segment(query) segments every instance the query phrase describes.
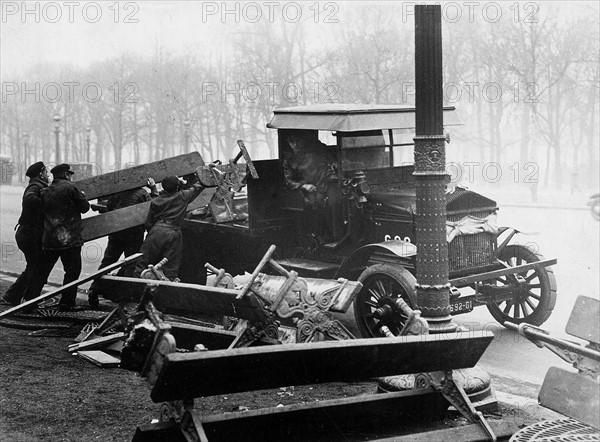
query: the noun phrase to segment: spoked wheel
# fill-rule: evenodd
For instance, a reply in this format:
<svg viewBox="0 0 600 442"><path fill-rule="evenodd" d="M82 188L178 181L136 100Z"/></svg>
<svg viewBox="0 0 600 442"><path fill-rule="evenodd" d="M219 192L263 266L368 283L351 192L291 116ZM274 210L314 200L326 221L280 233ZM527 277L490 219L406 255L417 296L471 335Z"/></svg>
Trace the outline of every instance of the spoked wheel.
<svg viewBox="0 0 600 442"><path fill-rule="evenodd" d="M496 279L496 286L510 286L514 287L513 299L487 304L487 308L495 319L502 324L507 321L519 324L523 322L538 326L544 323L549 317L555 305L556 299L556 281L551 267L541 267L511 275L507 275ZM499 259L511 267L543 260L544 257L536 253L528 247L519 245L508 245L501 251Z"/></svg>
<svg viewBox="0 0 600 442"><path fill-rule="evenodd" d="M377 264L367 268L360 276L358 281L364 284L353 303L355 319L361 336L365 338L378 337L383 337L382 326L387 326L394 335L398 335L405 323L407 318L394 304L395 298L402 298L410 307L414 309L415 289L416 280L413 275L403 267L386 264Z"/></svg>

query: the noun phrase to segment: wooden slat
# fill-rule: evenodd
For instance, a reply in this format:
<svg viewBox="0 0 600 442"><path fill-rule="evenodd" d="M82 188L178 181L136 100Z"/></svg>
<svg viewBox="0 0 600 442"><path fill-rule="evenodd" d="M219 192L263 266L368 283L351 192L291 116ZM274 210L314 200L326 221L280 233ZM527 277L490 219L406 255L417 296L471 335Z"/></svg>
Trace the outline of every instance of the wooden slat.
<svg viewBox="0 0 600 442"><path fill-rule="evenodd" d="M365 395L348 398L331 399L314 402L294 404L283 407L275 407L216 415L200 416L198 412L194 412L194 422L200 422L209 442L232 441L238 440L251 441L277 440L282 441L331 440L369 440L364 436L373 436L385 434L394 434L404 427L413 424L417 415L421 419L426 419L426 414L433 415L443 412L449 406L443 396L431 389L423 389L381 394Z"/></svg>
<svg viewBox="0 0 600 442"><path fill-rule="evenodd" d="M143 254L137 253L117 262L107 266L87 276L62 286L55 290L44 293L41 295L12 308L0 313L0 319L11 315L28 307L35 305L41 301L48 299L62 293L70 288L79 286L80 285L107 273L114 269L118 268L125 264L136 261Z"/></svg>
<svg viewBox="0 0 600 442"><path fill-rule="evenodd" d="M99 347L107 346L110 344L123 339L126 337L126 334L122 332L118 332L107 336L100 337L86 341L70 345L68 348L69 352L74 352L86 349L98 348Z"/></svg>
<svg viewBox="0 0 600 442"><path fill-rule="evenodd" d="M167 321L171 327L171 333L174 337L177 344L177 348L192 350L196 344L203 344L208 350L227 349L236 337L237 333L233 331L205 327L189 324Z"/></svg>
<svg viewBox="0 0 600 442"><path fill-rule="evenodd" d="M547 373L539 393L538 400L541 405L552 410L592 426L597 429L600 429L600 385L590 378L578 373L571 372L555 367L550 367Z"/></svg>
<svg viewBox="0 0 600 442"><path fill-rule="evenodd" d="M164 281L151 281L142 279L112 276L104 276L98 280L101 291L120 292L126 293L135 298L140 298L147 284L151 282L159 286L151 299L157 309L165 313L199 313L231 316L254 321L258 321L264 318L264 314L258 307L257 300L250 295L241 299L235 299L240 292L232 289Z"/></svg>
<svg viewBox="0 0 600 442"><path fill-rule="evenodd" d="M475 365L493 338L493 333L481 332L475 337L445 337L440 335L407 336L401 337L312 343L211 351L187 354L170 354L151 392L151 398L156 402L294 385L301 385L325 382L365 380L374 377L398 374L414 373L471 367Z"/></svg>
<svg viewBox="0 0 600 442"><path fill-rule="evenodd" d="M82 219L82 236L84 241L89 241L115 233L136 226L143 225L146 219L151 201L138 204ZM188 212L204 206L208 203L214 191L210 189L206 189L193 201L187 207Z"/></svg>
<svg viewBox="0 0 600 442"><path fill-rule="evenodd" d="M117 193L122 191L129 190L144 186L148 178L152 177L157 183L162 181L167 176L172 175L176 175L180 176L194 173L198 167L204 164L202 157L198 152L193 152L181 155L146 164L136 166L116 171L81 180L74 181L79 190L84 191L87 199L91 200Z"/></svg>
<svg viewBox="0 0 600 442"><path fill-rule="evenodd" d="M106 368L118 367L120 363L119 359L108 354L102 351L94 350L88 351L82 351L78 352L78 356L96 365L101 367Z"/></svg>
<svg viewBox="0 0 600 442"><path fill-rule="evenodd" d="M600 344L600 300L593 298L583 296L579 296L576 301L568 321L565 331L569 334L592 343Z"/></svg>

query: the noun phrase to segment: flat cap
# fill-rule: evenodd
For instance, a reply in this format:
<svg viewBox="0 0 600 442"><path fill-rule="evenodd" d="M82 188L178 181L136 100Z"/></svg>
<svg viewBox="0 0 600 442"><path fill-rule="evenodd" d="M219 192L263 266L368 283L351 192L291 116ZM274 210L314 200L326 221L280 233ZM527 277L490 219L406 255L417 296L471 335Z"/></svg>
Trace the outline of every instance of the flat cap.
<svg viewBox="0 0 600 442"><path fill-rule="evenodd" d="M173 192L177 190L179 184L179 180L177 176L168 176L163 179L161 183L163 188L166 192Z"/></svg>
<svg viewBox="0 0 600 442"><path fill-rule="evenodd" d="M51 174L56 175L67 172L71 174L72 174L76 173L72 170L70 165L65 163L64 163L57 165L51 169Z"/></svg>
<svg viewBox="0 0 600 442"><path fill-rule="evenodd" d="M36 177L37 176L44 170L45 166L43 162L39 161L29 166L26 172L26 176L32 178Z"/></svg>

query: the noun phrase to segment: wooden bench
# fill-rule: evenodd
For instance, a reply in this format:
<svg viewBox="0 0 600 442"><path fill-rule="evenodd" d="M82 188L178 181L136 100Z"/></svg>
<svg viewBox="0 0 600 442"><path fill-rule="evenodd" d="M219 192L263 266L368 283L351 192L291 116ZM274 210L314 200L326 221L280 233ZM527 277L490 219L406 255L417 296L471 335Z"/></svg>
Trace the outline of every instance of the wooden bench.
<svg viewBox="0 0 600 442"><path fill-rule="evenodd" d="M586 341L586 346L550 336L547 331L525 324L517 325L508 323L508 327L517 331L540 347L546 347L577 369L577 373L557 367L551 367L545 377L538 396L539 404L568 417L567 418L537 423L519 430L510 440L516 442L539 440L543 436L573 440L600 441L600 385L598 380L600 375L600 300L579 295L566 326L566 332L570 335Z"/></svg>
<svg viewBox="0 0 600 442"><path fill-rule="evenodd" d="M449 404L446 399L465 393L451 381L451 369L474 367L493 338L490 332L482 332L473 336L455 336L429 335L323 342L183 353L173 353L175 346L174 338L165 333L154 354L147 378L151 389L151 397L154 402L170 402L173 410L180 410L171 415L162 413L162 422L138 426L133 441L159 441L308 440L368 440L385 435L399 435L398 430L417 416L446 409ZM192 406L195 398L259 390L333 382L363 381L376 377L420 372L419 388L410 391L376 394L213 415L202 415ZM454 436L437 434L438 439L459 437L463 440L491 440L483 427L473 424L460 429L449 430ZM492 425L491 431L504 436L512 434L515 428L509 423L500 422ZM415 440L414 434L397 440ZM435 438L427 433L426 441Z"/></svg>

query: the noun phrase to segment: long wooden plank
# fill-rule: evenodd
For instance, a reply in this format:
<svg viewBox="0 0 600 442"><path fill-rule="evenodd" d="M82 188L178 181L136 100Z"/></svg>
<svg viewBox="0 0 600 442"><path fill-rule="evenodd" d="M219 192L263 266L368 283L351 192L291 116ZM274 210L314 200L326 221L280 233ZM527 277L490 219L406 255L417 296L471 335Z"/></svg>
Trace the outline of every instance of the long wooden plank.
<svg viewBox="0 0 600 442"><path fill-rule="evenodd" d="M539 393L538 399L541 405L552 410L592 426L597 429L600 429L600 388L599 384L590 378L578 373L570 372L557 367L550 367L547 373Z"/></svg>
<svg viewBox="0 0 600 442"><path fill-rule="evenodd" d="M153 303L157 309L165 313L201 313L236 317L253 321L258 321L264 318L264 314L258 307L257 301L251 296L247 296L241 299L236 299L239 291L217 287L162 281L150 281L142 279L112 276L104 276L98 280L101 291L122 292L127 293L135 299L140 297L149 281L159 286L152 298Z"/></svg>
<svg viewBox="0 0 600 442"><path fill-rule="evenodd" d="M143 186L146 184L146 180L151 176L157 183L162 181L166 176L173 175L181 176L194 173L198 167L204 164L202 157L198 152L192 152L190 153L181 155L146 164L131 167L81 180L75 181L75 183L80 190L85 192L86 198L90 200Z"/></svg>
<svg viewBox="0 0 600 442"><path fill-rule="evenodd" d="M194 422L200 422L209 442L215 442L241 440L248 441L281 440L322 440L368 440L367 436L404 433L415 423L417 415L420 421L437 417L449 406L443 396L431 389L423 389L381 394L364 395L348 398L331 399L247 411L204 416L194 411Z"/></svg>
<svg viewBox="0 0 600 442"><path fill-rule="evenodd" d="M107 266L87 276L60 287L55 290L46 293L0 313L0 319L11 315L26 308L34 305L39 302L57 295L73 287L76 287L84 283L94 279L124 265L135 261L143 254L137 253L117 262Z"/></svg>
<svg viewBox="0 0 600 442"><path fill-rule="evenodd" d="M157 402L287 386L326 382L363 380L380 376L445 370L471 367L475 365L493 338L493 333L479 332L475 337L428 335L313 343L300 345L296 344L211 351L187 354L169 354L151 393L151 398Z"/></svg>
<svg viewBox="0 0 600 442"><path fill-rule="evenodd" d="M86 242L118 232L136 226L143 225L146 219L151 201L138 204L82 219L82 237ZM208 203L215 190L207 189L186 207L188 212L204 206Z"/></svg>
<svg viewBox="0 0 600 442"><path fill-rule="evenodd" d="M95 348L108 346L110 344L123 339L126 338L126 334L123 332L119 332L106 336L100 337L86 341L70 345L69 344L68 351L70 352L74 352L82 350L89 350Z"/></svg>
<svg viewBox="0 0 600 442"><path fill-rule="evenodd" d="M454 286L463 286L480 281L493 279L510 274L521 273L539 267L544 267L556 264L558 259L548 259L546 260L538 261L513 267L501 269L497 270L469 276L452 279L448 282Z"/></svg>

